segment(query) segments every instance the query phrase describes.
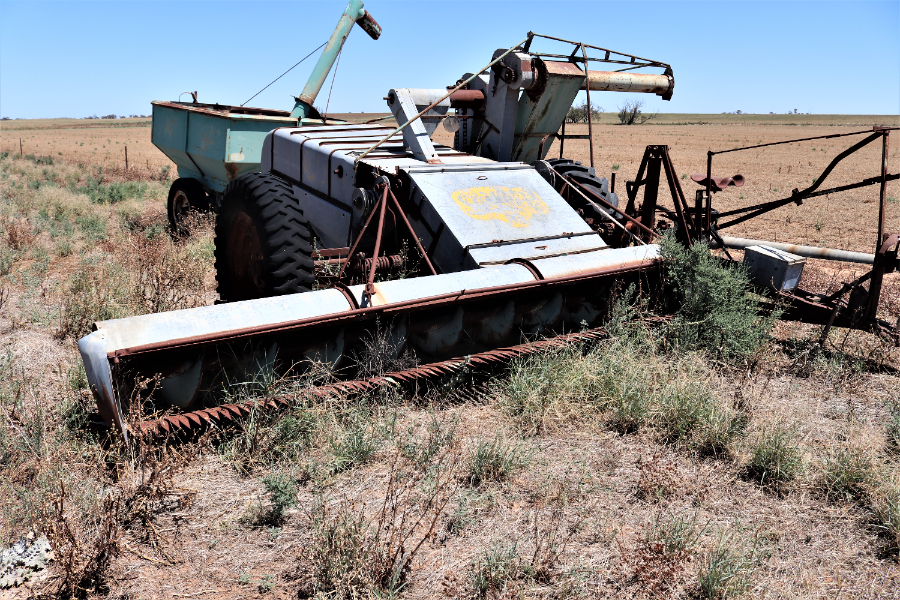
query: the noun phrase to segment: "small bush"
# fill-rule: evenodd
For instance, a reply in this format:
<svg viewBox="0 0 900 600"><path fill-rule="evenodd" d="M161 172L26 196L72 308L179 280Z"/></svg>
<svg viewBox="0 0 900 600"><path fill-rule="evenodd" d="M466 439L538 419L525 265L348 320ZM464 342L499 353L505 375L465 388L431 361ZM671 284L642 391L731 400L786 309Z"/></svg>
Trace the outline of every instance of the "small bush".
<svg viewBox="0 0 900 600"><path fill-rule="evenodd" d="M803 465L799 448L794 443L794 431L779 424L775 424L766 428L759 433L751 449L751 457L746 467L746 473L752 479L767 487L777 487L796 478L801 472Z"/></svg>
<svg viewBox="0 0 900 600"><path fill-rule="evenodd" d="M477 443L470 456L467 477L468 485L477 486L489 481L502 481L528 464L529 458L523 447L498 437L490 441L482 441Z"/></svg>
<svg viewBox="0 0 900 600"><path fill-rule="evenodd" d="M284 523L284 514L287 509L297 505L297 493L295 480L291 473L276 471L263 478L261 482L268 497L269 505L258 514L254 520L254 525L265 525L276 526Z"/></svg>
<svg viewBox="0 0 900 600"><path fill-rule="evenodd" d="M674 235L668 233L661 241L661 251L664 261L667 295L674 304L675 316L667 330L667 339L681 348L706 350L711 356L727 361L746 360L758 351L768 338L768 333L779 315L775 311L765 315L760 298L754 294L747 272L742 265L724 263L710 253L708 247L697 242L688 249L676 241Z"/></svg>
<svg viewBox="0 0 900 600"><path fill-rule="evenodd" d="M93 242L105 240L107 236L106 220L99 216L91 214L87 214L76 217L75 222L81 230L88 242Z"/></svg>

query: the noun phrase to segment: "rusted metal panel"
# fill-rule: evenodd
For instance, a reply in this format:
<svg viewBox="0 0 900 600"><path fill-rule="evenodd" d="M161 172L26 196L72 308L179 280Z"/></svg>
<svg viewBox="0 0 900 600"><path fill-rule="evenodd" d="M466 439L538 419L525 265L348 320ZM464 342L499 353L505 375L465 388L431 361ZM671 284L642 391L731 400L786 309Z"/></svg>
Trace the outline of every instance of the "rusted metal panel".
<svg viewBox="0 0 900 600"><path fill-rule="evenodd" d="M539 74L537 86L519 96L515 125L515 140L510 159L530 163L545 157L539 155L542 139L549 134L556 134L585 79L585 73L574 64L560 62L534 60ZM543 149L546 155L552 144L546 144Z"/></svg>

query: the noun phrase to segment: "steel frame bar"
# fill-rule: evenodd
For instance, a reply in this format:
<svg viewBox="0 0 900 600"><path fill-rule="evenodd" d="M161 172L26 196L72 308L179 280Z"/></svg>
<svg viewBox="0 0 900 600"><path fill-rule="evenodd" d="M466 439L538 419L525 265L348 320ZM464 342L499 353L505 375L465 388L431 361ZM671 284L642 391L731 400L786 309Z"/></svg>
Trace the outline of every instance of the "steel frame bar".
<svg viewBox="0 0 900 600"><path fill-rule="evenodd" d="M417 247L427 264L432 275L438 275L428 255L422 245L419 239L408 220L404 211L390 188L388 188L391 198L410 234L415 241Z"/></svg>
<svg viewBox="0 0 900 600"><path fill-rule="evenodd" d="M658 266L660 259L650 259L625 263L577 274L471 290L463 290L417 299L375 306L362 307L321 317L310 317L282 323L256 326L211 334L207 334L132 347L109 352L108 358L113 359L158 351L197 347L239 340L262 334L280 334L308 326L323 326L370 317L368 315L389 315L402 312L434 308L481 299L513 292L520 292L545 287L555 287L587 282L597 279L654 269Z"/></svg>
<svg viewBox="0 0 900 600"><path fill-rule="evenodd" d="M525 53L529 51L530 45L534 37L552 40L601 51L606 53L605 59L587 59L597 62L602 62L616 64L635 64L635 61L643 61L645 64L635 66L644 66L671 67L668 64L653 60L592 45L537 33L529 32L524 48ZM621 56L630 59L628 62L610 59L611 55ZM563 56L544 55L549 57L568 58Z"/></svg>
<svg viewBox="0 0 900 600"><path fill-rule="evenodd" d="M588 118L588 126L590 165L592 169L595 166L594 161L593 136L592 121L592 109L590 91L590 87L588 84L585 89L586 89L587 112ZM584 43L580 44L580 45L584 61L586 76L588 71L587 67L588 61Z"/></svg>
<svg viewBox="0 0 900 600"><path fill-rule="evenodd" d="M879 184L879 207L875 245L876 251L872 269L852 282L843 284L838 291L824 298L814 301L781 291L778 295L790 301L792 307L787 313L821 312L827 309L828 315L819 343L824 343L831 328L838 319L842 306L840 298L866 281L870 280L867 303L862 318L843 323L848 327L872 330L892 338L895 344L900 345L900 319L897 326L892 327L878 320L877 314L882 288L884 274L896 270L898 266L896 247L900 244L900 234L885 235L886 182L900 179L900 174L889 174L888 169L889 147L889 133L900 128L875 126L870 130L795 139L719 151L708 151L706 190L706 229L712 233L711 210L712 160L714 155L785 144L866 134L870 135L836 155L810 187L803 190L794 189L790 197L726 212L718 216L743 215L715 227L720 230L733 226L793 202L799 206L804 199ZM882 142L880 175L854 183L823 190L818 189L840 162L880 137Z"/></svg>

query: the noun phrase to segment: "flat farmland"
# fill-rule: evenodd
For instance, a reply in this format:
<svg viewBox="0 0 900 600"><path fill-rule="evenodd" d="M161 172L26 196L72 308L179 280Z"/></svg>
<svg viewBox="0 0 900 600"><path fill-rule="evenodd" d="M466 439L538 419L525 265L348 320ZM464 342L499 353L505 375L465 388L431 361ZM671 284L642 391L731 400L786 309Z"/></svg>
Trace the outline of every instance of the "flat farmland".
<svg viewBox="0 0 900 600"><path fill-rule="evenodd" d="M659 333L672 315L639 319L640 307L610 320L611 336L591 344L521 358L494 374L474 396L464 375L411 389L321 397L307 392L335 374L307 373L260 381L255 376L221 383L226 401L289 398L282 412L258 412L197 437L154 446L134 434L132 447L93 425L95 406L75 342L99 320L211 305L216 301L214 218L200 215L184 236L169 232L164 204L175 168L150 142L150 119L0 121L0 550L31 529L46 533L58 558L24 586L0 590L0 598L261 598L585 598L900 599L900 348L869 333L835 328L821 345L819 327L753 316L752 328L766 322L762 340L749 358L729 363L708 347L680 347ZM666 144L689 203L696 187L689 175L706 172L706 151L899 125L899 117L804 115L663 115L643 125L621 126L607 113L593 124L594 165L599 176L615 174L620 198L649 144ZM878 185L779 209L725 232L732 235L873 252ZM810 185L832 159L864 134L716 156L713 176L744 174L747 184L714 195L714 206L722 211L777 199ZM833 187L878 175L882 147L875 142L842 163L823 184ZM804 276L824 290L862 270L809 260ZM371 361L373 376L410 367L417 358L367 348L356 364ZM900 276L886 276L881 316L893 322L900 316ZM888 185L886 231L900 231L900 181ZM590 163L588 141L566 141L565 156ZM900 168L899 134L888 157L891 172ZM360 122L385 115L346 114L332 116ZM449 144L453 135L438 127L436 140ZM588 125L567 125L567 133L586 134Z"/></svg>

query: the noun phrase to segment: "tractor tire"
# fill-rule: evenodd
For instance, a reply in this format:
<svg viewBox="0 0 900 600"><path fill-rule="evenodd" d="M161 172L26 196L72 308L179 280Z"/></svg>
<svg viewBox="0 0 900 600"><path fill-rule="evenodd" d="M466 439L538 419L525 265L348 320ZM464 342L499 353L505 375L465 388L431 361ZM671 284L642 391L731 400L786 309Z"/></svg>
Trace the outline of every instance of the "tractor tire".
<svg viewBox="0 0 900 600"><path fill-rule="evenodd" d="M198 180L191 178L179 178L173 182L170 188L167 201L167 214L172 232L179 237L189 233L185 218L191 211L206 212L210 210L210 201L207 193Z"/></svg>
<svg viewBox="0 0 900 600"><path fill-rule="evenodd" d="M560 194L573 208L582 210L587 215L606 222L611 218L618 218L617 213L606 208L600 212L578 194L570 190L560 177L578 184L617 208L619 203L618 195L609 191L609 184L606 178L596 176L592 168L583 166L580 162L573 161L569 159L553 159L546 161L537 161L531 164ZM596 200L590 194L586 194L592 200Z"/></svg>
<svg viewBox="0 0 900 600"><path fill-rule="evenodd" d="M229 302L305 292L311 289L315 279L310 228L288 184L268 174L250 173L233 180L226 189L221 207L216 218L214 251L217 286L220 301Z"/></svg>

